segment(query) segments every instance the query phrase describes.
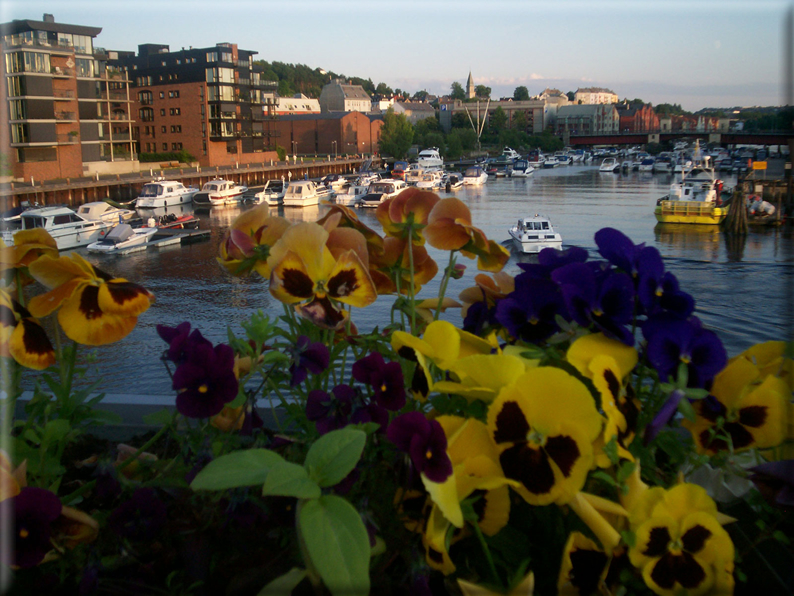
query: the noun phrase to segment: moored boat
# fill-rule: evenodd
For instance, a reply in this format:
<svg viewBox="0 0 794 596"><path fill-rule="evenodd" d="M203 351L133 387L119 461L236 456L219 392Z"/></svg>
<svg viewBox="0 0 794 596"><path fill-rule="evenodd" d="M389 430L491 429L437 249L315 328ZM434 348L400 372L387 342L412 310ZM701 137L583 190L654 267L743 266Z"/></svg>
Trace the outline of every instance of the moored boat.
<svg viewBox="0 0 794 596"><path fill-rule="evenodd" d="M333 200L336 204L347 206L355 206L363 196L367 194L369 190L370 184L351 184L342 192L336 193Z"/></svg>
<svg viewBox="0 0 794 596"><path fill-rule="evenodd" d="M357 207L376 207L384 201L397 195L408 187L405 182L400 180L387 180L374 181L370 186L367 193L360 198L356 204Z"/></svg>
<svg viewBox="0 0 794 596"><path fill-rule="evenodd" d="M247 187L238 185L231 181L220 179L216 179L207 182L203 185L202 189L193 196L193 204L201 207L231 205L239 204L243 199L243 193L247 191Z"/></svg>
<svg viewBox="0 0 794 596"><path fill-rule="evenodd" d="M482 185L488 178L488 176L481 165L474 165L466 169L463 178L463 184L477 186Z"/></svg>
<svg viewBox="0 0 794 596"><path fill-rule="evenodd" d="M529 164L528 160L524 159L517 159L514 163L512 172L511 177L529 177L535 170L535 168Z"/></svg>
<svg viewBox="0 0 794 596"><path fill-rule="evenodd" d="M690 170L684 170L680 178L676 179L671 185L669 194L657 200L654 214L658 222L665 223L718 224L722 222L727 215L727 209L722 203L723 184L722 180L717 179L713 169L707 164L695 167Z"/></svg>
<svg viewBox="0 0 794 596"><path fill-rule="evenodd" d="M524 253L535 253L539 252L545 248L550 248L561 249L562 243L561 235L554 230L548 217L537 215L518 219L517 224L508 229L510 235L517 250Z"/></svg>
<svg viewBox="0 0 794 596"><path fill-rule="evenodd" d="M319 204L321 196L317 186L313 181L303 180L295 182L291 182L288 187L282 201L285 207L305 207ZM327 195L327 189L323 188L323 196Z"/></svg>
<svg viewBox="0 0 794 596"><path fill-rule="evenodd" d="M610 173L619 171L620 167L620 163L613 157L605 157L599 167L599 172L606 172Z"/></svg>
<svg viewBox="0 0 794 596"><path fill-rule="evenodd" d="M115 207L108 203L103 201L84 203L77 208L77 213L84 218L90 220L100 220L110 224L122 223L127 222L137 217L136 211L129 209L124 209Z"/></svg>
<svg viewBox="0 0 794 596"><path fill-rule="evenodd" d="M136 229L125 223L121 223L116 225L106 234L99 240L86 246L89 252L103 254L120 254L130 248L146 244L153 236L158 231L157 228L141 227Z"/></svg>
<svg viewBox="0 0 794 596"><path fill-rule="evenodd" d="M193 198L200 191L196 188L190 187L185 187L182 183L174 181L168 181L163 178L158 178L144 185L139 195L135 201L135 208L156 208L177 205L192 202Z"/></svg>
<svg viewBox="0 0 794 596"><path fill-rule="evenodd" d="M197 229L200 221L198 217L192 214L188 214L178 215L174 213L170 213L157 216L153 215L149 217L145 225L141 227L147 228L170 229Z"/></svg>
<svg viewBox="0 0 794 596"><path fill-rule="evenodd" d="M440 155L438 148L433 147L420 151L418 154L416 163L423 169L432 168L443 168L444 164L443 158Z"/></svg>
<svg viewBox="0 0 794 596"><path fill-rule="evenodd" d="M43 207L29 209L20 214L20 229L25 230L39 228L46 230L55 241L59 250L65 250L90 244L100 239L110 228L111 224L101 220L87 220L68 207L58 206L56 207ZM2 237L7 246L13 244L13 235L16 230L5 230Z"/></svg>
<svg viewBox="0 0 794 596"><path fill-rule="evenodd" d="M267 204L271 206L276 206L280 204L286 191L287 183L281 180L267 180L261 191L255 193L249 197L243 197L247 200L255 204Z"/></svg>

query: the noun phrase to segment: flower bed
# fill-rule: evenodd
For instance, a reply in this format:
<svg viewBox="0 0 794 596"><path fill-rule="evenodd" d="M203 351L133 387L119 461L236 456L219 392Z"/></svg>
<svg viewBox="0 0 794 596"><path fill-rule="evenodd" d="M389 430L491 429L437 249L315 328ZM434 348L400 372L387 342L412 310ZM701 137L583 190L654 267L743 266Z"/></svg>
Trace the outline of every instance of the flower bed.
<svg viewBox="0 0 794 596"><path fill-rule="evenodd" d="M188 322L157 330L163 342L164 373L172 379L175 409L149 417L157 430L124 446L93 439L91 429L115 420L97 408L96 384L74 391L78 348L124 340L155 298L147 289L94 267L77 254L62 257L44 230L19 231L12 247L2 247L2 364L8 399L4 400L5 452L0 459L0 508L7 539L2 553L5 587L18 594L352 594L682 594L783 593L792 586L792 358L785 342L766 342L729 359L717 335L699 323L693 298L680 287L655 248L636 244L614 228L597 232L598 261L582 249L544 250L514 278L501 271L510 254L473 225L468 208L459 200L410 189L377 208L384 235L364 226L350 209L334 205L319 222L291 224L260 206L238 216L220 244L218 262L233 275L259 275L270 293L285 305L283 317L254 313L242 324L245 334L215 346ZM386 293L396 298L385 326L367 331L356 329L356 312ZM23 419L13 420L22 366L43 371ZM464 275L461 257L477 261L476 283L453 300L446 295L449 280ZM441 273L439 296L422 297L422 287ZM430 257L425 244L450 253L443 269ZM462 308L461 328L443 319L444 311ZM56 317L51 339L38 319ZM262 424L261 405L265 403L274 424Z"/></svg>

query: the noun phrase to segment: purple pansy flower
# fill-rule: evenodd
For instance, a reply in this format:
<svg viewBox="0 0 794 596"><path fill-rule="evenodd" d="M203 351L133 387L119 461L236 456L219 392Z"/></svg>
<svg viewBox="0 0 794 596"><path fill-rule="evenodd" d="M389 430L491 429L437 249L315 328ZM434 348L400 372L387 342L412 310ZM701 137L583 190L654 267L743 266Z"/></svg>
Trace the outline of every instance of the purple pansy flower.
<svg viewBox="0 0 794 596"><path fill-rule="evenodd" d="M410 412L394 418L387 430L387 438L391 441L402 451L408 453L415 468L428 479L437 483L444 482L452 473L452 464L447 452L447 440L442 427L436 420L429 420L420 412Z"/></svg>
<svg viewBox="0 0 794 596"><path fill-rule="evenodd" d="M302 383L307 377L309 372L315 374L319 374L328 368L330 360L330 355L327 347L322 342L311 342L309 337L302 335L297 338L295 346L292 350L293 361L289 369L292 377L291 378L290 386L294 387Z"/></svg>
<svg viewBox="0 0 794 596"><path fill-rule="evenodd" d="M173 378L173 388L179 392L176 399L177 410L183 415L193 418L207 418L220 413L224 406L236 397L238 390L238 381L234 373L234 353L230 345L220 344L214 347L208 342L194 345L185 354L185 358L176 369Z"/></svg>
<svg viewBox="0 0 794 596"><path fill-rule="evenodd" d="M165 526L167 519L167 510L165 505L158 497L154 489L150 488L139 488L134 492L129 500L123 503L111 513L108 519L108 525L111 530L127 539L145 541L154 539Z"/></svg>
<svg viewBox="0 0 794 596"><path fill-rule="evenodd" d="M794 506L794 460L785 460L768 462L761 464L750 469L751 475L750 480L755 483L762 495L769 501L777 505L790 508Z"/></svg>
<svg viewBox="0 0 794 596"><path fill-rule="evenodd" d="M307 395L306 414L308 419L315 422L316 428L319 434L323 435L329 432L346 426L350 421L356 390L351 386L344 384L333 388L330 394L322 390L313 390Z"/></svg>
<svg viewBox="0 0 794 596"><path fill-rule="evenodd" d="M61 515L62 505L57 496L49 490L32 487L24 487L15 497L5 500L0 505L2 519L13 521L13 565L23 568L33 567L39 564L53 547L50 541L52 534L52 525Z"/></svg>
<svg viewBox="0 0 794 596"><path fill-rule="evenodd" d="M643 439L646 446L656 437L663 427L667 425L674 416L677 411L679 403L684 397L684 392L677 389L670 394L650 424L646 427Z"/></svg>
<svg viewBox="0 0 794 596"><path fill-rule="evenodd" d="M504 299L497 303L495 316L496 320L515 338L534 343L543 341L560 330L555 317L564 312L564 307L561 294L557 285L550 280L535 278L529 278L525 272L516 277L516 288Z"/></svg>
<svg viewBox="0 0 794 596"><path fill-rule="evenodd" d="M626 326L632 322L634 307L634 287L631 279L627 274L608 270L600 270L598 264L573 263L564 266L552 272L552 279L559 284L570 317L576 322L584 327L594 326L609 337L616 339L630 346L634 344L634 338Z"/></svg>
<svg viewBox="0 0 794 596"><path fill-rule="evenodd" d="M352 373L353 379L373 387L374 397L377 404L391 411L397 411L405 405L406 400L404 380L400 364L396 362L386 363L380 353L374 352L356 361L352 367Z"/></svg>
<svg viewBox="0 0 794 596"><path fill-rule="evenodd" d="M647 341L647 355L650 363L658 373L661 381L666 382L672 377L676 376L680 363L686 363L688 373L687 387L706 388L727 363L727 354L718 336L714 332L704 329L696 316L684 321L670 314L649 319L643 326L643 334Z"/></svg>
<svg viewBox="0 0 794 596"><path fill-rule="evenodd" d="M157 325L156 329L160 337L169 344L166 358L178 364L187 356L193 346L206 344L211 346L211 342L203 337L198 329L191 331L191 324L188 322L184 322L174 327L170 327L162 325Z"/></svg>
<svg viewBox="0 0 794 596"><path fill-rule="evenodd" d="M624 233L612 228L602 228L596 232L594 239L601 255L610 263L627 274L634 278L638 276L638 255L644 247L644 244L636 245Z"/></svg>

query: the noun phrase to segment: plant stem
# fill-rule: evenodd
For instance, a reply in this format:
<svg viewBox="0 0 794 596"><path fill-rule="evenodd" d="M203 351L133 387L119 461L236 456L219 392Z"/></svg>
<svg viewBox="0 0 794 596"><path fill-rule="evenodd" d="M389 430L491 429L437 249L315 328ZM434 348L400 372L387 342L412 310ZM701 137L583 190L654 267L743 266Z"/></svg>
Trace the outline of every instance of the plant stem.
<svg viewBox="0 0 794 596"><path fill-rule="evenodd" d="M486 542L478 523L475 522L471 524L478 539L481 545L490 569L495 584L499 586L502 585L498 574L489 548Z"/></svg>
<svg viewBox="0 0 794 596"><path fill-rule="evenodd" d="M449 280L451 276L452 270L455 264L454 251L450 251L450 257L448 266L445 270L440 288L437 308L434 317L434 321L438 320L440 313L442 309L443 301Z"/></svg>
<svg viewBox="0 0 794 596"><path fill-rule="evenodd" d="M410 278L411 310L411 333L416 333L415 288L415 277L414 266L413 243L413 220L412 217L408 227L408 246L409 256Z"/></svg>

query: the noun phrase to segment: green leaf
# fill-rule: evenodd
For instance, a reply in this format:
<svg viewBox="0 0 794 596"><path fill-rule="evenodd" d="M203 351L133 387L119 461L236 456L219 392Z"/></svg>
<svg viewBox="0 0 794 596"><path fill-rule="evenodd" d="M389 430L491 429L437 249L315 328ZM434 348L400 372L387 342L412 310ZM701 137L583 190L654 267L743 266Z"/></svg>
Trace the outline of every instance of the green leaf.
<svg viewBox="0 0 794 596"><path fill-rule="evenodd" d="M694 409L691 404L685 396L679 402L678 406L678 410L684 417L687 421L694 422L696 419L696 414Z"/></svg>
<svg viewBox="0 0 794 596"><path fill-rule="evenodd" d="M62 440L70 431L71 427L68 421L64 419L56 419L48 421L44 428L42 440L42 446L46 448L49 444Z"/></svg>
<svg viewBox="0 0 794 596"><path fill-rule="evenodd" d="M190 485L193 490L222 490L235 487L263 485L270 470L276 464L284 461L280 455L267 449L249 449L251 450L238 451L219 457L208 464L205 468L201 470Z"/></svg>
<svg viewBox="0 0 794 596"><path fill-rule="evenodd" d="M143 417L143 421L148 425L157 426L164 426L170 423L174 415L172 410L164 409L147 415Z"/></svg>
<svg viewBox="0 0 794 596"><path fill-rule="evenodd" d="M370 549L368 535L359 514L349 502L332 494L301 503L298 518L298 528L309 558L325 584L334 595L368 594L370 585L368 571L370 556Z"/></svg>
<svg viewBox="0 0 794 596"><path fill-rule="evenodd" d="M340 482L354 469L360 458L366 442L366 432L350 428L344 428L329 432L318 439L309 450L304 465L309 474L309 477L322 487L332 486Z"/></svg>
<svg viewBox="0 0 794 596"><path fill-rule="evenodd" d="M306 577L307 573L305 569L294 567L291 570L267 584L258 594L258 596L282 596L291 593L298 584Z"/></svg>
<svg viewBox="0 0 794 596"><path fill-rule="evenodd" d="M623 540L630 548L634 548L636 544L636 536L634 532L627 530L623 530L620 534Z"/></svg>
<svg viewBox="0 0 794 596"><path fill-rule="evenodd" d="M313 499L321 496L321 489L314 480L310 479L306 470L303 466L286 461L282 461L271 467L264 484L262 494L268 496L276 496L295 497L301 499Z"/></svg>

